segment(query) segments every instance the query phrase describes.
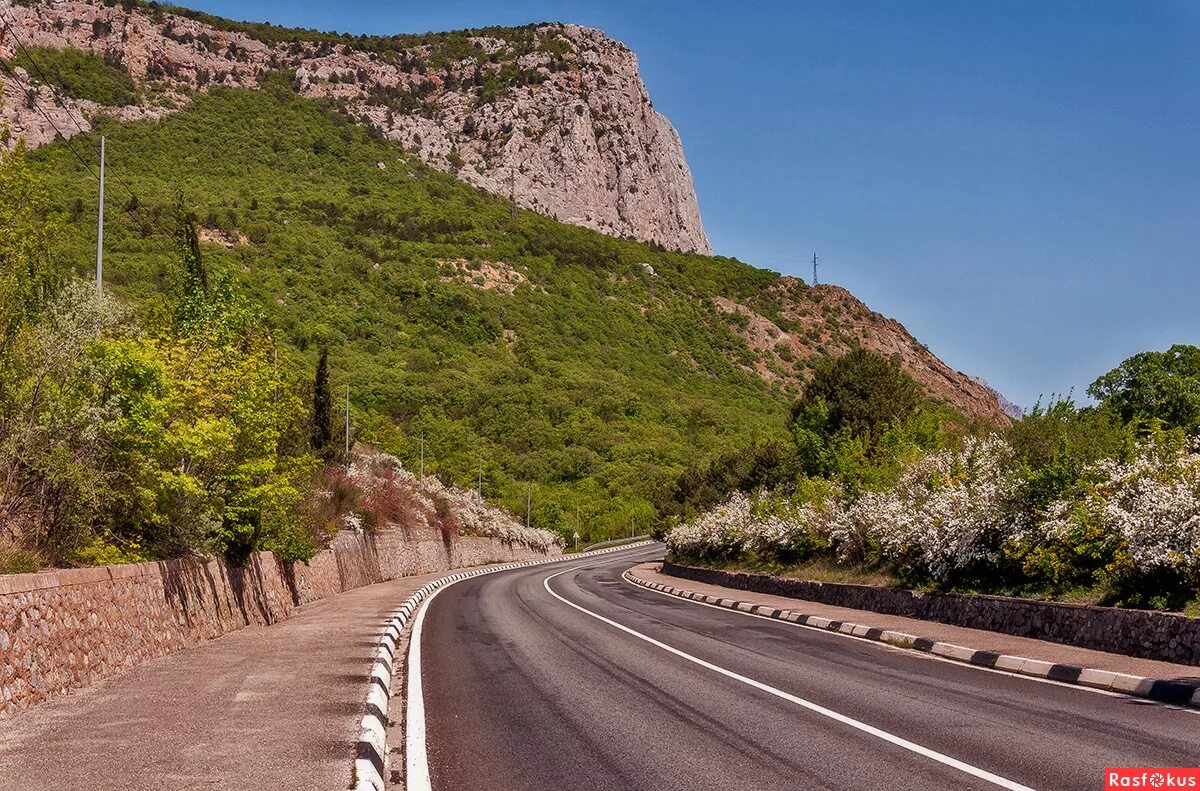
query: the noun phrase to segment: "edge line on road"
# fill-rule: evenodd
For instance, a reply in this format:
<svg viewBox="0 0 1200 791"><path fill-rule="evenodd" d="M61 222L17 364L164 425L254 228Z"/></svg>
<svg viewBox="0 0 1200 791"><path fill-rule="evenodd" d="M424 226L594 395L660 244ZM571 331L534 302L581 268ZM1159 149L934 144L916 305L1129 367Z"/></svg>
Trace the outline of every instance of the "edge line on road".
<svg viewBox="0 0 1200 791"><path fill-rule="evenodd" d="M836 637L872 644L882 649L886 649L959 667L1000 675L1010 678L1120 699L1128 700L1193 715L1200 715L1200 689L1196 693L1197 702L1189 706L1151 699L1121 691L1063 681L1043 676L1026 674L939 655L926 650L903 646L853 633L811 625L801 620L792 620L770 616L759 612L714 604L705 600L677 594L655 588L649 583L633 575L630 569L620 576L626 584L643 591L721 611L736 613L753 618L775 622Z"/></svg>
<svg viewBox="0 0 1200 791"><path fill-rule="evenodd" d="M605 548L577 554L511 563L490 568L461 571L428 583L410 597L393 618L393 624L385 633L384 646L396 644L410 622L406 683L404 750L405 754L405 787L407 791L432 791L432 781L428 761L427 727L421 672L421 640L425 615L433 599L443 590L461 581L495 573L527 568L532 566L586 559L590 561L600 556L645 548L653 542L645 542ZM389 784L378 774L376 782L365 781L360 776L354 791L382 791ZM590 563L579 563L564 570L568 571L585 567ZM376 738L386 750L386 735ZM389 636L393 629L396 635Z"/></svg>
<svg viewBox="0 0 1200 791"><path fill-rule="evenodd" d="M894 745L1010 791L1036 791L1030 787L954 758L840 713L692 655L574 603L554 591L549 584L552 579L573 570L569 568L547 576L543 581L543 587L554 598L586 615L675 656L823 716Z"/></svg>

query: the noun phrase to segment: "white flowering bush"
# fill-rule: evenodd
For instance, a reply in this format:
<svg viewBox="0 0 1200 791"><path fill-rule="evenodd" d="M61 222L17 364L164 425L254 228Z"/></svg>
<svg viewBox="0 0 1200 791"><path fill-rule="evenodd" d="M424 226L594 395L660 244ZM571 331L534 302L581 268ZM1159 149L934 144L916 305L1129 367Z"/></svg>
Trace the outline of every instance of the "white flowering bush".
<svg viewBox="0 0 1200 791"><path fill-rule="evenodd" d="M1194 594L1200 578L1200 452L1160 437L1142 443L1128 461L1105 459L1087 467L1074 493L1052 503L1035 532L1036 545L1030 549L1028 567L1053 578L1071 575L1079 580L1081 571L1094 576L1109 589L1112 600L1142 606L1172 606L1181 604Z"/></svg>
<svg viewBox="0 0 1200 791"><path fill-rule="evenodd" d="M771 562L794 562L825 547L827 543L819 530L819 520L814 510L806 507L781 509L783 513L768 510L769 496L756 499L737 491L728 500L689 523L677 526L668 535L666 541L670 552L676 557L697 560L721 561L739 558L756 559Z"/></svg>
<svg viewBox="0 0 1200 791"><path fill-rule="evenodd" d="M836 490L820 504L793 505L767 494L754 497L737 492L719 506L669 532L666 544L675 558L703 562L796 562L817 553L836 563L887 568L906 582L952 588L1056 595L1079 588L1093 590L1097 599L1107 603L1166 608L1182 607L1200 591L1200 446L1189 447L1168 431L1141 443L1127 460L1104 459L1088 466L1068 493L1042 507L1029 491L1029 471L1017 461L1012 447L1003 437L966 438L959 449L926 453L907 466L892 487L851 498Z"/></svg>
<svg viewBox="0 0 1200 791"><path fill-rule="evenodd" d="M562 538L550 531L525 527L506 511L477 498L476 494L442 482L434 476L427 476L423 490L417 476L405 469L399 460L387 454L369 450L358 452L344 477L351 491L345 507L341 509L338 526L347 529L401 529L408 533L424 529L438 529L446 536L458 534L491 537L543 551L562 544Z"/></svg>
<svg viewBox="0 0 1200 791"><path fill-rule="evenodd" d="M828 524L832 541L842 559L863 559L876 550L881 560L912 581L930 580L943 584L998 572L1004 561L1003 547L1020 533L1025 523L1019 508L1020 478L1014 471L1012 448L1002 438L993 435L984 439L966 438L961 449L926 454L907 467L894 487L884 491L866 493L853 502L837 504L829 510Z"/></svg>

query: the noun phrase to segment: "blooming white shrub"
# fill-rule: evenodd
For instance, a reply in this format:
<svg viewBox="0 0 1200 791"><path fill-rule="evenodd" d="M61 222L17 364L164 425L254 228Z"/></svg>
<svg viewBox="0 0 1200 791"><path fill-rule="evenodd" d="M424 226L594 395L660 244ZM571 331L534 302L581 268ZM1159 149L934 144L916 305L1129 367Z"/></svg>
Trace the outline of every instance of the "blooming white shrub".
<svg viewBox="0 0 1200 791"><path fill-rule="evenodd" d="M1017 504L1022 481L1014 472L1013 451L1003 438L993 435L983 439L966 438L961 449L928 453L909 465L893 488L882 492L864 494L858 500L831 510L829 521L831 536L843 557L865 545L876 544L883 558L906 572L944 582L958 574L984 564L999 565L1003 545L1020 534L1025 522Z"/></svg>
<svg viewBox="0 0 1200 791"><path fill-rule="evenodd" d="M1139 446L1131 461L1103 460L1088 467L1071 494L1053 502L1042 513L1030 513L1023 469L1005 438L994 436L964 439L961 449L927 453L906 467L893 487L852 499L836 494L819 506L783 507L768 495L756 499L740 492L691 522L674 528L667 537L668 548L676 556L699 560L759 559L784 560L826 550L838 562L873 563L894 569L909 580L999 588L1034 583L1089 585L1102 582L1114 600L1161 606L1163 601L1186 601L1200 581L1200 449L1177 446L1162 438Z"/></svg>
<svg viewBox="0 0 1200 791"><path fill-rule="evenodd" d="M1013 472L1012 449L1002 438L994 436L981 440L968 438L960 451L945 451L924 455L905 470L896 486L886 491L868 493L851 502L836 497L819 507L799 507L786 514L756 515L752 498L740 493L690 523L675 528L667 538L668 547L676 555L694 557L733 557L748 552L759 556L782 555L798 541L814 537L828 543L841 560L862 560L870 547L878 549L885 561L939 581L951 579L954 574L982 563L997 562L1003 544L1018 533L1023 522L1016 505L1021 481Z"/></svg>
<svg viewBox="0 0 1200 791"><path fill-rule="evenodd" d="M562 544L562 538L553 532L536 528L527 528L506 511L478 498L476 494L442 482L434 476L427 476L423 492L418 477L404 468L399 460L388 454L370 450L357 453L346 476L365 499L385 488L392 488L399 493L393 498L404 500L404 519L430 529L440 529L439 502L446 517L453 520L462 534L497 538L505 542L521 544L539 551ZM342 526L348 529L362 529L364 525L363 515L356 510L344 514Z"/></svg>
<svg viewBox="0 0 1200 791"><path fill-rule="evenodd" d="M785 513L760 513L755 500L745 493L735 492L728 500L689 523L677 526L668 535L666 541L671 553L684 557L729 558L748 553L761 557L784 557L789 553L802 550L817 534L815 513L809 508L788 509Z"/></svg>
<svg viewBox="0 0 1200 791"><path fill-rule="evenodd" d="M1089 467L1083 477L1088 483L1081 498L1084 513L1108 533L1120 536L1135 567L1144 573L1166 569L1184 572L1200 570L1200 453L1183 448L1164 447L1152 442L1139 446L1133 459L1126 463L1105 459ZM1076 500L1066 499L1052 503L1042 528L1048 536L1066 536L1077 516Z"/></svg>

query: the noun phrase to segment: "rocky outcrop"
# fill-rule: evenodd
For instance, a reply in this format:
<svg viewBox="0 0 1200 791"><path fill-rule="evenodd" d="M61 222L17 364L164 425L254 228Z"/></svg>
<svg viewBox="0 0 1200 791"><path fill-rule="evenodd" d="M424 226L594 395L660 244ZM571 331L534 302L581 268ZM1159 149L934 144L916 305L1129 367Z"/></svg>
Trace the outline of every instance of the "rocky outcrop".
<svg viewBox="0 0 1200 791"><path fill-rule="evenodd" d="M653 109L632 51L596 30L563 24L420 36L332 38L297 30L292 40L280 29L265 37L260 29L212 19L81 2L42 0L28 4L0 0L0 8L25 46L88 50L127 71L141 90L137 103L115 108L53 90L37 74L17 69L0 77L7 100L2 114L12 131L33 147L89 129L92 117L106 113L127 120L158 117L188 102L190 94L217 86L259 87L265 79L281 77L303 96L331 100L354 118L419 155L424 161L484 189L513 198L515 203L559 220L684 251L710 253L680 139L668 120ZM0 30L0 59L12 60L18 42Z"/></svg>
<svg viewBox="0 0 1200 791"><path fill-rule="evenodd" d="M730 317L731 326L757 354L753 368L767 380L800 392L811 373L811 363L827 355L841 356L857 345L896 360L921 386L930 397L948 404L961 414L1006 424L1009 419L996 392L977 379L949 367L914 337L897 321L873 311L843 288L831 285L807 286L797 278L783 277L773 289L778 321L774 321L751 307L723 298L716 300L718 308Z"/></svg>

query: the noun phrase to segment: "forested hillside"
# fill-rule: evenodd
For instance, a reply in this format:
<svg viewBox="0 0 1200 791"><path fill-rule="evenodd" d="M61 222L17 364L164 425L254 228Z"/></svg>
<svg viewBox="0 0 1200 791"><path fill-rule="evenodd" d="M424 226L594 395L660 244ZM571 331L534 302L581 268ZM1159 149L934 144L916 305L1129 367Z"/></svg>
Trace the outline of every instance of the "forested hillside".
<svg viewBox="0 0 1200 791"><path fill-rule="evenodd" d="M522 511L528 482L534 483L534 522L566 531L579 525L586 538L625 528L631 518L649 525L683 463L702 449L781 430L789 397L738 364L752 357L708 299L721 293L752 302L777 276L730 260L661 252L520 211L426 166L394 144L378 141L283 87L261 91L219 90L160 122L102 123L111 168L106 247L106 285L149 311L161 300L174 254L175 203L194 215L208 268L231 272L264 307L268 322L308 366L328 346L335 393L350 385L354 424L362 437L416 463L420 433L424 433L430 467L465 486L475 483L482 456L485 492ZM49 179L52 198L69 223L58 260L88 274L94 257L95 183L65 145L59 143L32 154ZM74 140L76 150L99 142L91 136Z"/></svg>
<svg viewBox="0 0 1200 791"><path fill-rule="evenodd" d="M777 275L730 259L673 253L548 220L455 180L294 92L283 80L262 90L217 89L161 121L126 124L100 119L97 133L72 140L75 150L90 150L105 133L112 172L106 240L106 281L112 291L153 312L168 284L178 204L195 220L208 267L231 273L264 308L267 322L295 353L298 366L312 368L319 350L328 347L335 392L349 384L357 435L415 464L422 433L431 469L464 486L476 483L482 459L484 492L521 513L531 486L534 524L593 539L659 521L685 465L699 457L782 433L796 388L794 376L769 385L754 366L778 359L744 341L745 321L717 303L732 300L789 328ZM68 226L56 261L87 274L94 256L95 184L68 146L61 142L32 153ZM791 371L802 373L820 357L820 342L845 335L827 310L808 360L793 357Z"/></svg>

